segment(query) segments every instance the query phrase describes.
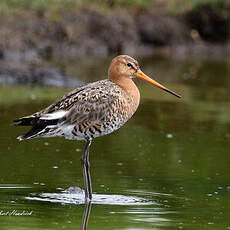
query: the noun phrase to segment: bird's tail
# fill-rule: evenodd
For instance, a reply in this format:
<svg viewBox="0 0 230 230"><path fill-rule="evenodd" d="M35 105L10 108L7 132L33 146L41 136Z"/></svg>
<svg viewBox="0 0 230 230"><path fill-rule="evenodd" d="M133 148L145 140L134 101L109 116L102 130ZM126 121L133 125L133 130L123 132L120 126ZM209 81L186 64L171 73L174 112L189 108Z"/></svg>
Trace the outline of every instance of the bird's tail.
<svg viewBox="0 0 230 230"><path fill-rule="evenodd" d="M32 116L23 117L15 120L12 122L14 122L13 125L18 126L31 126L35 125L38 119L38 118L32 115Z"/></svg>
<svg viewBox="0 0 230 230"><path fill-rule="evenodd" d="M32 126L32 128L30 130L23 134L17 137L17 139L21 141L22 140L34 138L39 136L44 130L48 131L49 129L47 126L57 125L58 119L50 120L40 120L39 117L36 117L32 115L33 116L23 117L22 118L12 121L14 122L13 125L18 126Z"/></svg>
<svg viewBox="0 0 230 230"><path fill-rule="evenodd" d="M38 137L41 132L46 128L46 125L36 125L34 126L28 131L22 135L18 136L17 139L21 141L26 139L30 139L33 138Z"/></svg>

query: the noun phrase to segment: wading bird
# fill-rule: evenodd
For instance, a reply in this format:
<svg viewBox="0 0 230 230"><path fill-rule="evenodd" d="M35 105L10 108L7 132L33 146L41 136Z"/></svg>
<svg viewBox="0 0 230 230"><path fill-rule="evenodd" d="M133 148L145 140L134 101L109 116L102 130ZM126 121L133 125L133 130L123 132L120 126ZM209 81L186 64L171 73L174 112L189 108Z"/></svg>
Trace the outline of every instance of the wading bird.
<svg viewBox="0 0 230 230"><path fill-rule="evenodd" d="M113 59L108 71L108 79L90 83L75 89L60 99L60 100L46 108L29 116L23 117L14 121L14 124L18 126L33 126L30 130L17 138L21 140L39 137L50 137L63 136L67 139L74 140L86 140L86 145L81 158L81 162L83 171L85 195L85 200L89 202L92 198L92 189L89 168L89 149L93 138L108 134L118 129L127 122L138 108L140 97L139 91L132 79L136 77L146 81L180 98L181 96L168 89L147 76L140 69L137 61L126 55L120 55Z"/></svg>

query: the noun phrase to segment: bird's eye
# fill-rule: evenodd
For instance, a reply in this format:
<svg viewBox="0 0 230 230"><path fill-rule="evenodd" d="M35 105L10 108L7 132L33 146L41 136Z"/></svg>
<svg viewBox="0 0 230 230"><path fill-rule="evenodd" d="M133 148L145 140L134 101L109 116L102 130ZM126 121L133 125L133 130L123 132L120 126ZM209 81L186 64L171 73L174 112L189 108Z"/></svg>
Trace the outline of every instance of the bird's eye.
<svg viewBox="0 0 230 230"><path fill-rule="evenodd" d="M131 63L127 63L127 65L128 67L132 67L132 64Z"/></svg>

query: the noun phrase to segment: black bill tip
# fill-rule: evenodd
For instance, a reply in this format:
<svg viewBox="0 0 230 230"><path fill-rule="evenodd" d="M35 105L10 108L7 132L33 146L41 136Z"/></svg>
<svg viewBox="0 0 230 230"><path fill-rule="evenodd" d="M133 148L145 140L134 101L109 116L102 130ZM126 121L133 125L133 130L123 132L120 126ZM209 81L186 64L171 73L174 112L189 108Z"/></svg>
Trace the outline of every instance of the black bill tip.
<svg viewBox="0 0 230 230"><path fill-rule="evenodd" d="M173 91L166 88L165 90L164 88L165 91L179 98L180 98L182 97L178 94L174 92Z"/></svg>

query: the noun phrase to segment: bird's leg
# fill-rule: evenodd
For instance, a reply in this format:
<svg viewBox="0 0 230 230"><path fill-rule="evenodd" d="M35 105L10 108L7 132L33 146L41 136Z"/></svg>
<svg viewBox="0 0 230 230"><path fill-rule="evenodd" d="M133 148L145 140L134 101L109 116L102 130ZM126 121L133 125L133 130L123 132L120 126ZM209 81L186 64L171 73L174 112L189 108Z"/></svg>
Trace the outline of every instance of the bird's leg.
<svg viewBox="0 0 230 230"><path fill-rule="evenodd" d="M82 168L83 172L84 183L85 195L85 199L87 202L92 199L92 191L91 180L89 168L90 168L89 157L89 150L91 143L92 140L90 139L88 139L82 156L81 159Z"/></svg>

